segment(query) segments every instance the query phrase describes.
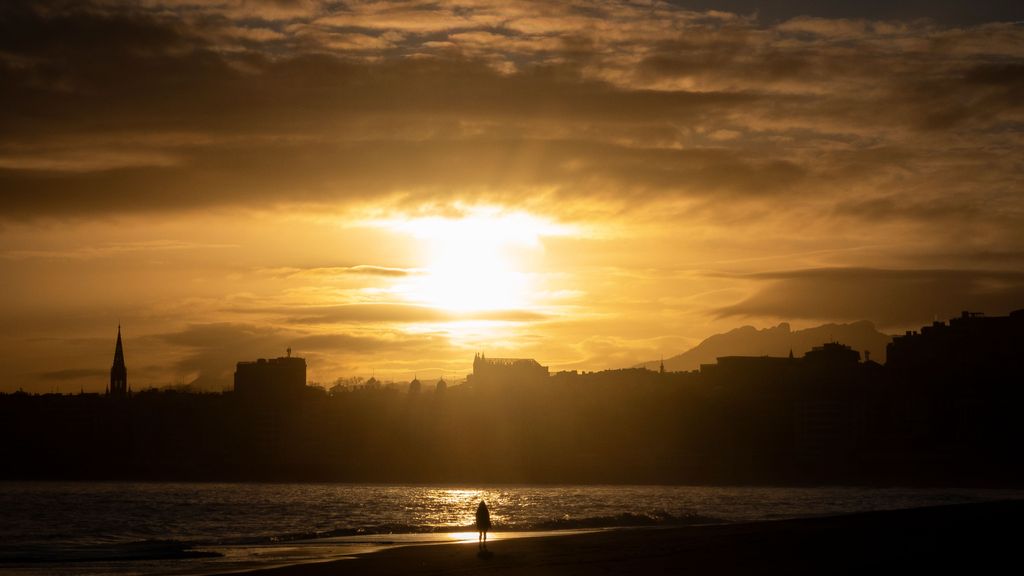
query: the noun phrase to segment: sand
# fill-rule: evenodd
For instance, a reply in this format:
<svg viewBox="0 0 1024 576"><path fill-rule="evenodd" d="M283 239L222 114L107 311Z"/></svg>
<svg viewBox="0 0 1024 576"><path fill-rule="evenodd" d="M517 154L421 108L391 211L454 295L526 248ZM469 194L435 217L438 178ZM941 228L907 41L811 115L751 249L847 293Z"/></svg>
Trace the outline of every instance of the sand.
<svg viewBox="0 0 1024 576"><path fill-rule="evenodd" d="M489 555L479 555L476 543L464 543L393 548L347 560L255 571L248 574L305 576L402 574L409 575L458 574L545 575L676 574L864 574L900 571L913 575L931 572L1008 573L1019 571L1021 542L1019 522L1024 514L1024 500L877 512L840 516L713 526L623 529L562 536L498 540L489 545Z"/></svg>

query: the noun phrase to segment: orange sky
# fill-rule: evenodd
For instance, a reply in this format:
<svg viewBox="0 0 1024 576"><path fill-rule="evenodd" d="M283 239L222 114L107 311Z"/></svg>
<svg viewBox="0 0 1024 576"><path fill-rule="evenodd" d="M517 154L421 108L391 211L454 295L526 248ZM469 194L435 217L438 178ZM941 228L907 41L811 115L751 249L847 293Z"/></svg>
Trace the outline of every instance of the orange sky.
<svg viewBox="0 0 1024 576"><path fill-rule="evenodd" d="M709 335L744 324L809 326L828 321L870 320L892 332L971 309L996 314L1024 307L1024 162L1024 30L1020 15L998 2L974 4L973 17L954 7L899 11L869 2L856 10L836 4L729 2L717 13L704 2L380 2L376 3L149 1L13 4L0 8L0 272L5 297L0 305L0 390L102 390L106 383L118 321L123 325L130 383L136 388L186 383L216 391L229 385L235 361L282 355L287 346L308 359L311 380L326 384L341 376L458 378L470 371L473 352L534 357L554 370L616 368L680 353Z"/></svg>

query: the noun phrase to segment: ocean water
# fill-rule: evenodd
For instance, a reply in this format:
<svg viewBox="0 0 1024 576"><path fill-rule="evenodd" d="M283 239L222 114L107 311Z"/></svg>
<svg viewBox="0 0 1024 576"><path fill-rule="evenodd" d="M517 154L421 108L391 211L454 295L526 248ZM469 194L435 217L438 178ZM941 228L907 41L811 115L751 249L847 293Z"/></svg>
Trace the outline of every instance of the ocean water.
<svg viewBox="0 0 1024 576"><path fill-rule="evenodd" d="M829 487L799 488L668 486L468 486L308 484L90 483L0 483L0 574L46 574L123 575L134 574L206 574L302 562L328 560L396 545L475 540L472 524L476 505L482 499L489 503L496 539L543 533L634 526L714 523L775 519L1024 497L1024 490L920 489Z"/></svg>

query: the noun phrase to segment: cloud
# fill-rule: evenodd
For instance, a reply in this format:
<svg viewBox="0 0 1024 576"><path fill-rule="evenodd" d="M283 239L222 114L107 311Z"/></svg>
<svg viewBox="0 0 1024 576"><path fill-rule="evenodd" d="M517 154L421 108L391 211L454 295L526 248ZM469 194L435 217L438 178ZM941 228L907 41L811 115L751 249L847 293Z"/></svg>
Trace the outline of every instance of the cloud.
<svg viewBox="0 0 1024 576"><path fill-rule="evenodd" d="M617 200L626 194L634 201L652 200L660 196L701 197L721 195L735 197L770 195L798 185L807 173L802 166L786 160L749 158L727 150L649 150L579 141L482 140L474 140L346 144L293 145L276 148L208 152L188 167L111 170L97 173L46 174L0 171L0 185L11 194L0 213L21 219L42 213L61 215L89 214L94 216L112 211L149 213L191 207L241 205L267 209L295 202L330 204L388 198L391 202L408 202L412 209L425 200L453 202L474 190L480 199L509 204L513 198L541 189L569 200L585 197Z"/></svg>
<svg viewBox="0 0 1024 576"><path fill-rule="evenodd" d="M156 240L154 241L139 241L101 244L89 246L79 246L71 249L57 250L28 249L0 251L0 259L18 260L37 259L52 259L85 260L122 257L127 254L136 253L151 253L232 248L238 246L230 244L201 243L173 240Z"/></svg>
<svg viewBox="0 0 1024 576"><path fill-rule="evenodd" d="M231 387L236 362L284 355L286 348L291 348L295 356L304 356L307 360L309 373L332 377L330 370L341 362L347 362L381 353L396 355L411 354L421 356L446 345L433 335L411 335L379 330L374 334L316 333L254 324L220 322L191 324L180 330L148 337L185 349L174 367L179 372L192 375L191 385L200 389L220 390Z"/></svg>
<svg viewBox="0 0 1024 576"><path fill-rule="evenodd" d="M935 2L931 0L903 0L896 2L885 0L863 0L859 2L826 2L811 0L679 0L672 2L695 10L714 9L745 14L757 13L762 22L783 22L790 19L812 17L833 19L866 18L873 20L896 20L911 21L926 19L947 25L960 26L996 21L1024 21L1024 9L1017 3L1000 0L983 0L968 2Z"/></svg>
<svg viewBox="0 0 1024 576"><path fill-rule="evenodd" d="M62 370L46 371L38 373L38 376L41 380L63 382L62 381L87 380L100 380L104 377L109 375L108 371L96 369L60 369Z"/></svg>
<svg viewBox="0 0 1024 576"><path fill-rule="evenodd" d="M342 28L355 28L402 31L423 34L473 28L498 26L503 22L501 16L497 9L490 10L472 2L439 4L420 2L397 2L384 0L370 3L354 3L331 15L319 18L314 23Z"/></svg>
<svg viewBox="0 0 1024 576"><path fill-rule="evenodd" d="M6 8L0 27L0 186L5 192L0 218L82 217L227 207L271 210L297 204L309 209L375 203L411 210L472 197L481 202L545 208L604 204L609 215L695 200L707 222L730 227L740 214L802 217L871 226L918 222L925 237L954 225L963 236L1010 238L1022 206L1019 124L1024 120L1020 25L1009 23L948 27L925 21L879 21L831 13L773 21L687 10L664 3L645 7L616 2L577 4L391 3L342 5L227 2L208 8L161 1L140 8L106 2L51 9L45 6ZM337 269L323 274L400 275L399 269Z"/></svg>
<svg viewBox="0 0 1024 576"><path fill-rule="evenodd" d="M327 324L400 323L441 323L478 320L484 320L514 322L529 322L543 320L548 316L542 313L528 310L492 310L468 312L454 312L431 307L407 304L383 303L362 303L340 305L310 306L235 307L228 311L239 313L263 315L274 315L289 324L302 325Z"/></svg>
<svg viewBox="0 0 1024 576"><path fill-rule="evenodd" d="M340 351L345 352L375 353L385 350L390 354L397 355L412 352L422 353L432 347L443 346L447 344L438 338L430 336L393 336L386 338L357 336L337 333L333 334L321 334L302 337L295 340L296 346L303 349L319 351L334 352Z"/></svg>
<svg viewBox="0 0 1024 576"><path fill-rule="evenodd" d="M352 266L328 266L301 268L292 268L278 269L282 274L289 276L313 276L318 277L322 276L355 275L361 275L391 277L404 277L420 273L418 269L414 269L369 265L356 265Z"/></svg>
<svg viewBox="0 0 1024 576"><path fill-rule="evenodd" d="M966 202L1020 205L1011 198L1024 179L1020 165L1011 159L1022 143L1012 128L1024 120L1019 47L1024 31L1010 22L951 28L927 22L880 22L863 19L795 18L777 23L722 13L705 13L662 4L642 7L620 2L575 3L379 3L351 5L227 2L206 6L164 1L137 6L102 1L48 9L46 4L6 8L0 27L0 185L6 192L0 218L83 217L135 212L156 213L214 207L346 206L369 202L434 207L468 195L493 203L612 203L612 213L678 199L721 199L784 212L794 198L848 205L868 190L873 197L913 193L915 206L961 192L959 182L994 182L987 195ZM924 209L904 213L930 223L934 215Z"/></svg>
<svg viewBox="0 0 1024 576"><path fill-rule="evenodd" d="M745 300L718 310L718 316L752 316L797 319L826 320L872 320L884 327L912 327L929 323L933 318L946 319L957 315L963 310L978 311L990 314L1004 314L1024 307L1024 273L1015 271L985 270L899 270L860 268L825 268L742 275L758 285L756 292Z"/></svg>

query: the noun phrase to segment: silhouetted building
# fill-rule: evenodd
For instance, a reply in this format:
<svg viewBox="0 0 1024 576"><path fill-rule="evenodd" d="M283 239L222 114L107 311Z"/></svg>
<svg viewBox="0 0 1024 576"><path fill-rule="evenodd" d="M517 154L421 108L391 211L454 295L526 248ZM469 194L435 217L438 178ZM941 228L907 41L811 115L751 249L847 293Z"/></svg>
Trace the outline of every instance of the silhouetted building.
<svg viewBox="0 0 1024 576"><path fill-rule="evenodd" d="M410 383L408 389L408 393L411 395L418 395L421 391L422 385L418 378L414 376L414 379Z"/></svg>
<svg viewBox="0 0 1024 576"><path fill-rule="evenodd" d="M716 364L700 364L700 374L712 386L724 385L744 388L753 387L766 392L786 379L795 365L793 358L766 356L727 356L716 358Z"/></svg>
<svg viewBox="0 0 1024 576"><path fill-rule="evenodd" d="M815 346L803 356L803 361L809 364L820 366L825 366L839 368L849 367L857 364L860 360L860 353L849 346L841 344L837 342L830 342L819 346Z"/></svg>
<svg viewBox="0 0 1024 576"><path fill-rule="evenodd" d="M1017 454L1024 432L1019 415L1020 407L1024 402L1024 389L1019 385L1024 368L1024 310L1017 310L1006 316L989 316L965 311L948 322L936 321L930 325L894 338L887 348L886 374L897 386L904 409L907 436L919 450L923 446L933 453L953 460L979 458L981 453L1005 455Z"/></svg>
<svg viewBox="0 0 1024 576"><path fill-rule="evenodd" d="M303 358L291 357L289 348L288 356L270 359L259 359L254 362L238 362L234 376L234 392L240 396L253 397L273 397L294 396L302 393L306 385L306 363Z"/></svg>
<svg viewBox="0 0 1024 576"><path fill-rule="evenodd" d="M549 374L548 367L540 365L535 359L503 358L486 358L484 354L474 356L473 371L470 380L474 385L487 387L528 384L533 384L547 381Z"/></svg>
<svg viewBox="0 0 1024 576"><path fill-rule="evenodd" d="M768 356L727 356L716 358L716 365L702 364L701 371L716 369L729 371L752 370L769 370L775 368L784 368L788 366L792 363L792 358Z"/></svg>
<svg viewBox="0 0 1024 576"><path fill-rule="evenodd" d="M764 375L774 375L783 374L796 369L819 368L848 368L857 364L860 359L860 354L849 346L833 342L814 347L799 359L795 359L791 349L787 357L763 356L728 356L716 358L716 364L701 364L700 369L701 374L715 378L723 378L727 380L743 379L747 377L755 378Z"/></svg>
<svg viewBox="0 0 1024 576"><path fill-rule="evenodd" d="M908 330L905 335L894 337L887 349L887 367L903 370L934 370L946 366L969 372L980 369L988 370L997 365L1020 367L1024 359L1024 308L1005 316L988 317L983 314L963 311L960 317L951 319L948 323L936 321L917 332Z"/></svg>
<svg viewBox="0 0 1024 576"><path fill-rule="evenodd" d="M108 390L108 395L116 397L126 397L129 393L129 389L127 383L127 372L124 357L120 325L119 325L113 361L110 374L110 382Z"/></svg>

